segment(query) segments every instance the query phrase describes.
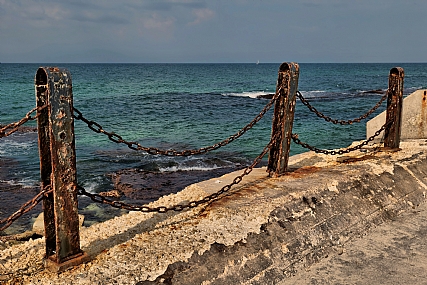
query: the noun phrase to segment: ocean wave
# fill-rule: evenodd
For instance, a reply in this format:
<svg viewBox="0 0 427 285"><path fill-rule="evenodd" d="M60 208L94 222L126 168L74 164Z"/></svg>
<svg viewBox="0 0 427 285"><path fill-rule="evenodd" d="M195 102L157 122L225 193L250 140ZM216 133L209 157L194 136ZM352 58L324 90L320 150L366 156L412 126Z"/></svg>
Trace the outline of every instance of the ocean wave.
<svg viewBox="0 0 427 285"><path fill-rule="evenodd" d="M15 149L28 149L32 147L32 146L36 144L35 142L23 142L17 141L10 139L4 139L1 144L0 142L0 147L1 145L4 152L4 149L12 148Z"/></svg>
<svg viewBox="0 0 427 285"><path fill-rule="evenodd" d="M353 90L345 91L337 92L339 91L316 90L312 90L306 91L300 90L301 94L308 99L331 99L341 97L345 97L367 95L384 94L387 89L370 89L368 90ZM257 99L261 98L270 99L274 94L273 92L257 91L250 91L252 92L230 93L223 93L220 95L226 96L247 97Z"/></svg>
<svg viewBox="0 0 427 285"><path fill-rule="evenodd" d="M256 91L251 91L249 92L242 92L238 93L234 92L230 93L223 93L220 95L227 96L246 97L253 98L258 98L269 95L274 94L274 92Z"/></svg>
<svg viewBox="0 0 427 285"><path fill-rule="evenodd" d="M35 140L29 141L22 137L14 134L12 136L4 138L5 139L0 140L0 155L11 156L24 156L29 154L37 150L37 141Z"/></svg>
<svg viewBox="0 0 427 285"><path fill-rule="evenodd" d="M9 180L0 180L1 183L3 183L7 184L11 186L19 186L25 189L26 188L33 188L38 185L39 181L28 178L22 178L24 179L14 180L15 179Z"/></svg>
<svg viewBox="0 0 427 285"><path fill-rule="evenodd" d="M320 90L314 90L312 91L300 91L301 94L306 98L326 98L331 96L331 92L324 91Z"/></svg>
<svg viewBox="0 0 427 285"><path fill-rule="evenodd" d="M382 96L387 92L387 89L367 89L365 90L352 90L348 92L337 92L317 90L309 91L300 91L302 95L306 98L311 99L331 99L339 97L350 97L369 96L373 96L377 95ZM406 96L418 90L423 89L423 87L410 87L404 88L403 92Z"/></svg>
<svg viewBox="0 0 427 285"><path fill-rule="evenodd" d="M153 160L156 169L160 172L165 172L188 171L210 171L224 168L237 167L241 166L241 162L233 162L224 157L221 158L217 157L205 157L201 158L195 157L189 157L182 159L160 159L155 162Z"/></svg>
<svg viewBox="0 0 427 285"><path fill-rule="evenodd" d="M83 186L86 191L93 194L98 192L97 190L101 184L99 181L89 180L91 181L85 181L82 186Z"/></svg>
<svg viewBox="0 0 427 285"><path fill-rule="evenodd" d="M376 95L381 96L385 93L387 89L370 89L368 90L357 90L339 91L341 92L333 91L314 90L312 91L300 91L304 98L317 100L315 99L331 99L351 97L368 96L374 96Z"/></svg>
<svg viewBox="0 0 427 285"><path fill-rule="evenodd" d="M426 87L420 86L416 87L410 87L404 88L404 93L406 93L410 94L418 90L425 89L426 89Z"/></svg>
<svg viewBox="0 0 427 285"><path fill-rule="evenodd" d="M159 172L168 172L187 171L209 171L217 169L224 168L224 167L213 165L215 166L179 166L161 167L159 168Z"/></svg>

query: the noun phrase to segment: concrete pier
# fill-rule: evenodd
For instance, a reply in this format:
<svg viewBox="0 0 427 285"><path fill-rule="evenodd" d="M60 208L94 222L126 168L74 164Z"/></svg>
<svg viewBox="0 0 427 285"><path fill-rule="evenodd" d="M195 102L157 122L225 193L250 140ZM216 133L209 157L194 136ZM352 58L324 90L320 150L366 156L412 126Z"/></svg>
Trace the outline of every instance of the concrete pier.
<svg viewBox="0 0 427 285"><path fill-rule="evenodd" d="M237 186L219 200L182 212L169 212L165 214L149 214L134 212L81 230L81 247L93 260L58 275L43 270L44 241L40 239L12 246L0 244L0 282L7 284L231 284L280 284L291 280L292 276L308 269L327 257L340 254L352 240L363 239L378 225L389 222L405 212L412 211L425 202L427 190L427 141L423 139L401 141L401 150L394 152L375 152L372 146L346 156L335 157L316 154L311 152L291 157L289 164L291 172L279 178L269 178L265 168L256 169ZM179 193L160 198L153 206L169 205L202 198L218 190L242 172L238 171L213 179L189 186Z"/></svg>
<svg viewBox="0 0 427 285"><path fill-rule="evenodd" d="M338 284L396 284L415 285L426 284L427 276L427 203L423 203L418 207L406 211L391 221L378 226L361 238L354 239L347 243L336 254L332 254L312 266L299 271L293 276L276 285L284 285L306 284L315 285Z"/></svg>
<svg viewBox="0 0 427 285"><path fill-rule="evenodd" d="M403 103L402 114L401 139L418 139L427 138L427 90L425 89L423 90L418 90L404 98ZM386 113L385 111L380 114L368 122L366 126L366 132L367 138L371 136L385 123L386 117ZM377 137L376 141L379 141L382 137L382 135Z"/></svg>

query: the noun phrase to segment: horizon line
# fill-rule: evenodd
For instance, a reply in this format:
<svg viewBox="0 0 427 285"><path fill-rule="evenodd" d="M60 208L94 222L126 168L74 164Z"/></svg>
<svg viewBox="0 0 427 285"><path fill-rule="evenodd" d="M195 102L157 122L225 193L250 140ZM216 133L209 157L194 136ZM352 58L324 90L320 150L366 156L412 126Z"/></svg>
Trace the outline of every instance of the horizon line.
<svg viewBox="0 0 427 285"><path fill-rule="evenodd" d="M300 64L397 64L395 63L402 64L423 64L427 63L427 62L411 62L413 61L405 62L401 62L395 61L391 62L303 62L293 61L271 62L212 62L1 62L0 60L0 64L252 64L256 65L261 64L259 65L266 64L280 64L286 62L294 62Z"/></svg>

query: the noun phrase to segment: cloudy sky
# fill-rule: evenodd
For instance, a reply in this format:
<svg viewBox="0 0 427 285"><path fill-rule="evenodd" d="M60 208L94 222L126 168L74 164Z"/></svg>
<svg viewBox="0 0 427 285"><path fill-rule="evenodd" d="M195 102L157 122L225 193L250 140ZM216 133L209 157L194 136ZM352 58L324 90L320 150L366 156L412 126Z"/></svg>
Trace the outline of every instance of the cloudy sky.
<svg viewBox="0 0 427 285"><path fill-rule="evenodd" d="M0 0L0 62L35 62L39 63L70 62L171 62L272 62L276 63L285 61L306 62L427 62L427 0L203 0Z"/></svg>

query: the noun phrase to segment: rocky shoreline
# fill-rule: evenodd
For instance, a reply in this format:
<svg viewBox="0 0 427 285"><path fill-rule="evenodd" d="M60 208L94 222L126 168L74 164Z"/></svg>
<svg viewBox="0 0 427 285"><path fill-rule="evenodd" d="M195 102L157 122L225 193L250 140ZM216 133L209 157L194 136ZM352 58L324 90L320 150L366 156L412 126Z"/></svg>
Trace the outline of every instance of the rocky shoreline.
<svg viewBox="0 0 427 285"><path fill-rule="evenodd" d="M114 188L121 196L125 196L125 198L145 202L152 202L165 195L176 193L182 190L187 186L232 172L238 170L238 168L226 167L228 168L218 168L207 171L203 170L192 170L184 171L182 170L166 172L162 172L148 171L140 169L125 169L109 175L112 181Z"/></svg>
<svg viewBox="0 0 427 285"><path fill-rule="evenodd" d="M238 170L238 166L214 169L209 171L197 170L162 172L148 171L140 169L126 169L107 175L111 180L113 187L110 191L101 192L100 195L136 205L143 205L154 201L163 196L176 193L182 190L187 186L232 172ZM11 215L15 212L25 203L32 199L39 191L39 187L25 187L19 184L13 185L3 181L7 180L7 166L9 167L15 163L9 160L0 160L0 202L0 216L2 219ZM129 211L112 208L107 205L97 204L84 196L79 199L79 210L85 217L85 226L89 226L127 213ZM35 208L13 223L11 227L0 233L0 240L26 240L34 234L32 226L36 218L42 211L41 203L35 207ZM4 237L4 235L12 235L12 237Z"/></svg>
<svg viewBox="0 0 427 285"><path fill-rule="evenodd" d="M8 183L8 175L7 168L13 166L15 162L8 159L0 159L0 218L3 219L10 216L15 212L25 203L38 194L38 187L24 187L21 185ZM41 205L38 205L28 213L13 223L10 228L6 230L4 234L14 234L28 230L32 222L31 218L38 213L41 212ZM0 237L2 234L0 231Z"/></svg>

